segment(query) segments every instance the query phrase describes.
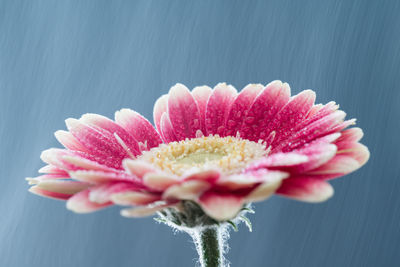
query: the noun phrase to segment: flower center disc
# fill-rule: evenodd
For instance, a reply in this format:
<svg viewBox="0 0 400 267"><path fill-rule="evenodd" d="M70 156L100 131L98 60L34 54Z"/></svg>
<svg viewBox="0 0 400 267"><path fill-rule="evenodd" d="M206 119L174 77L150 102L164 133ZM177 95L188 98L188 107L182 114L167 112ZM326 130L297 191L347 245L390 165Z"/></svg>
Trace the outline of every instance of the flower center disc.
<svg viewBox="0 0 400 267"><path fill-rule="evenodd" d="M219 168L225 173L229 174L239 172L251 162L268 154L265 144L255 142L244 139L228 136L229 137L209 136L190 139L178 142L172 142L168 144L163 144L156 148L153 148L149 151L143 153L139 158L155 165L165 171L181 176L184 172L194 168L199 169Z"/></svg>

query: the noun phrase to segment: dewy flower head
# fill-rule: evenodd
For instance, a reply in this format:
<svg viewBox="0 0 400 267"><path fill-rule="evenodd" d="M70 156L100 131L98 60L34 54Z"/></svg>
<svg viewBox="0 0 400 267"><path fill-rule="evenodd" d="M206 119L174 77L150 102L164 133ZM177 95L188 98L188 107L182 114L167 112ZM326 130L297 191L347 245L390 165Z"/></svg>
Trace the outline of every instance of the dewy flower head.
<svg viewBox="0 0 400 267"><path fill-rule="evenodd" d="M151 215L155 212L177 225L193 227L227 221L235 218L251 202L264 200L274 194L308 202L321 202L332 196L333 190L327 180L347 174L361 167L369 158L368 149L358 142L363 134L360 128L344 129L353 124L355 120L344 120L346 114L333 102L315 105L315 93L309 89L291 97L289 85L277 80L265 86L250 83L239 94L232 86L221 83L213 89L206 86L197 87L191 92L182 84L174 85L168 94L159 98L154 107L154 117L155 129L148 120L132 110L126 109L116 112L115 121L95 114L85 114L79 120L71 119L66 120L68 131L58 131L54 134L66 149L50 149L43 152L41 158L48 164L39 171L45 174L35 178L28 178L29 183L34 185L29 191L44 196L66 200L68 209L81 213L91 212L116 204L132 207L122 210L122 215L130 217Z"/></svg>

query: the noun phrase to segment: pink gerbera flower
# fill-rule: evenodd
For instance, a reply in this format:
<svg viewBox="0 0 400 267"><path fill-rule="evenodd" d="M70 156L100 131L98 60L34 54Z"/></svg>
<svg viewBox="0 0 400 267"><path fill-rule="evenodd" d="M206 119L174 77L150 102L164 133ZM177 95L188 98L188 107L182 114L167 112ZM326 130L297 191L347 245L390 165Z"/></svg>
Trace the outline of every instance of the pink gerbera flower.
<svg viewBox="0 0 400 267"><path fill-rule="evenodd" d="M315 105L315 93L309 89L291 97L289 84L275 81L265 86L258 84L249 84L239 94L232 86L221 83L213 89L206 86L197 87L191 92L182 84L175 85L169 92L158 99L154 107L154 117L155 129L149 121L134 111L125 108L116 112L114 121L96 114L85 114L79 119L66 119L68 131L56 131L55 136L66 149L50 149L43 152L40 158L48 164L39 171L44 175L34 178L28 178L29 183L35 185L29 191L39 195L66 200L68 209L81 213L91 212L116 204L132 207L121 210L121 214L128 217L145 216L158 212L161 219L176 226L190 228L208 225L218 225L242 216L247 210L247 204L264 200L274 194L308 202L321 202L332 196L334 188L326 181L349 173L361 167L369 158L369 150L358 142L363 134L360 128L344 129L353 124L356 120L344 120L346 114L333 102Z"/></svg>

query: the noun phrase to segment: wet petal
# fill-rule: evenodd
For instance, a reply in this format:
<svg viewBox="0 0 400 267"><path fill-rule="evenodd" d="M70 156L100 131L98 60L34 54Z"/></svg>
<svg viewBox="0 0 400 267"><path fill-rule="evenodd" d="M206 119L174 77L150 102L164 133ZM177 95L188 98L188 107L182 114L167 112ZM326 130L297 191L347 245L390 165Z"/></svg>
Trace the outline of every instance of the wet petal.
<svg viewBox="0 0 400 267"><path fill-rule="evenodd" d="M241 136L250 140L256 142L260 139L265 140L269 135L271 131L267 131L268 129L267 127L269 123L279 111L286 105L290 98L290 88L288 84L280 81L273 81L265 87L265 88L257 97L251 106L248 112L241 131Z"/></svg>
<svg viewBox="0 0 400 267"><path fill-rule="evenodd" d="M308 202L320 202L324 201L328 199L333 195L334 191L331 185L325 181L316 179L308 178L291 178L283 181L282 185L277 191L277 193L286 197L292 198L298 200Z"/></svg>
<svg viewBox="0 0 400 267"><path fill-rule="evenodd" d="M199 110L196 102L190 92L183 84L178 84L171 88L169 93L168 104L168 110L169 118L174 129L175 135L178 140L184 140L187 138L196 138L196 133L200 128L200 119Z"/></svg>
<svg viewBox="0 0 400 267"><path fill-rule="evenodd" d="M150 193L144 192L131 191L127 191L127 192L118 193L114 194L110 197L114 204L130 206L128 205L146 205L152 203L161 199L161 196L157 194Z"/></svg>
<svg viewBox="0 0 400 267"><path fill-rule="evenodd" d="M261 91L263 89L263 85L259 84L249 84L241 91L232 104L226 121L225 128L225 132L224 136L235 136L242 128L243 122L247 115L249 109L257 96Z"/></svg>
<svg viewBox="0 0 400 267"><path fill-rule="evenodd" d="M201 130L203 134L206 134L205 121L206 112L207 104L209 98L212 93L212 89L210 87L206 86L198 86L200 87L195 87L191 93L196 102L199 109L200 127Z"/></svg>
<svg viewBox="0 0 400 267"><path fill-rule="evenodd" d="M164 142L168 143L171 142L178 141L178 139L175 134L174 130L168 115L167 113L164 113L161 118L160 129L161 127L161 132Z"/></svg>
<svg viewBox="0 0 400 267"><path fill-rule="evenodd" d="M150 122L138 113L129 109L122 109L115 113L115 118L116 122L120 125L131 135L139 142L141 142L148 149L155 147L162 143L161 137L154 128Z"/></svg>
<svg viewBox="0 0 400 267"><path fill-rule="evenodd" d="M214 89L208 101L206 111L206 120L205 118L206 126L206 135L215 134L223 135L225 131L225 123L228 116L231 105L236 97L237 93L236 89L233 87L224 83L219 83Z"/></svg>
<svg viewBox="0 0 400 267"><path fill-rule="evenodd" d="M87 189L76 194L69 198L67 202L67 209L77 213L90 213L109 206L113 204L110 202L100 204L98 203L93 202L89 200L90 189Z"/></svg>
<svg viewBox="0 0 400 267"><path fill-rule="evenodd" d="M160 134L162 133L161 128L161 119L163 114L167 112L168 100L168 95L162 95L161 97L157 99L154 106L153 115L154 122L158 131L159 135Z"/></svg>
<svg viewBox="0 0 400 267"><path fill-rule="evenodd" d="M208 191L202 195L199 199L199 203L205 213L211 217L219 221L229 220L235 217L242 208L244 203L242 197L233 194Z"/></svg>

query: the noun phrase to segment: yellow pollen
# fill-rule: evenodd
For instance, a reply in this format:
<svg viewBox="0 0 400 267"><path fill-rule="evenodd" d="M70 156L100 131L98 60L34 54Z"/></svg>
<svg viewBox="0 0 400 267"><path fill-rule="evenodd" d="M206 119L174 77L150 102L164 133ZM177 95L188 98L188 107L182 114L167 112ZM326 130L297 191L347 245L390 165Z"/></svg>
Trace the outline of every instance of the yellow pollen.
<svg viewBox="0 0 400 267"><path fill-rule="evenodd" d="M268 154L265 144L260 142L255 142L231 136L225 137L213 136L209 136L190 139L178 142L172 142L168 144L164 144L143 153L139 158L152 164L165 171L178 175L182 175L183 173L192 169L203 169L218 168L227 174L238 173L253 161L265 156Z"/></svg>

